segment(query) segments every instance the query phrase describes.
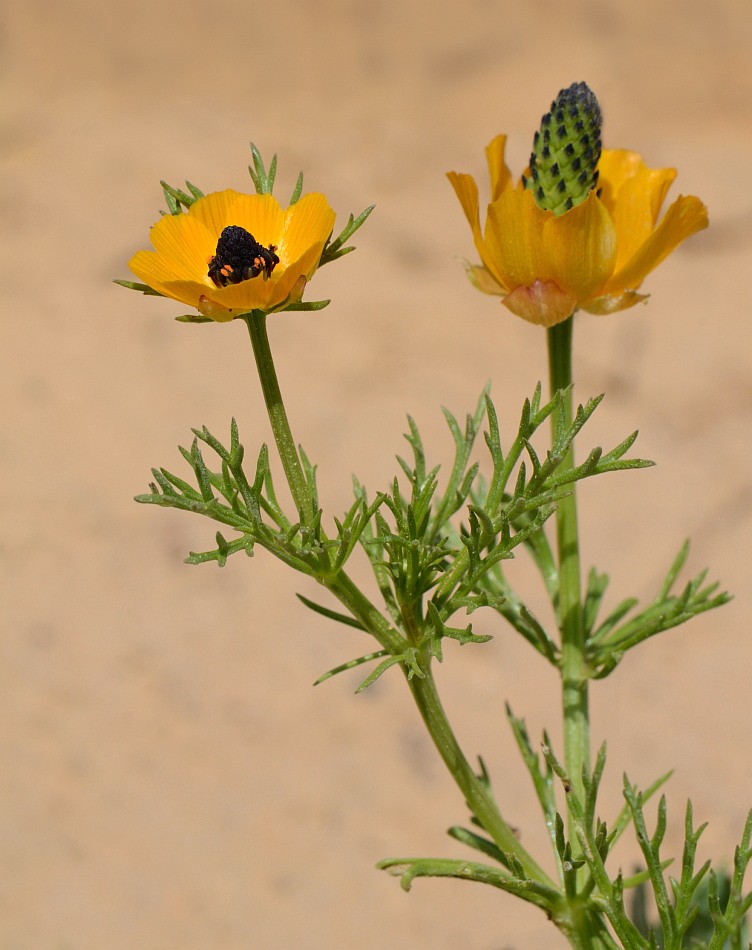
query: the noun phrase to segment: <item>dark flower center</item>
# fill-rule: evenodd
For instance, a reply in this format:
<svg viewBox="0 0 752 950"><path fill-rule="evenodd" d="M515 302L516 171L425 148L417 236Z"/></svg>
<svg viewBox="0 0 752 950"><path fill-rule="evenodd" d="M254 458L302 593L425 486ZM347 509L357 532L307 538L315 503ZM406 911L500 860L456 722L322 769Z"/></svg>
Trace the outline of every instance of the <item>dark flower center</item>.
<svg viewBox="0 0 752 950"><path fill-rule="evenodd" d="M209 259L208 275L217 287L223 287L256 277L261 273L266 280L280 260L276 253L277 245L265 247L258 243L253 236L241 226L232 225L223 229L217 244L215 255Z"/></svg>

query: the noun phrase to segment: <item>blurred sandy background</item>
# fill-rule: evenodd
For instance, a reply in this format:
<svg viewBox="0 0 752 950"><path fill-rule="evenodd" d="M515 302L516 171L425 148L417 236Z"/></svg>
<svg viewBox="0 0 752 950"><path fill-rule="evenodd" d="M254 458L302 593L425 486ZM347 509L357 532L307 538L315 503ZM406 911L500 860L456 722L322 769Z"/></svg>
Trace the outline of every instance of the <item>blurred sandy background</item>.
<svg viewBox="0 0 752 950"><path fill-rule="evenodd" d="M341 218L377 203L355 254L317 276L313 295L335 298L328 311L274 318L270 332L296 433L318 465L329 516L349 505L351 471L375 490L393 474L407 410L417 418L435 458L446 458L448 442L439 406L465 414L489 378L507 431L545 366L544 337L468 286L457 258L473 254L468 229L443 173L450 168L484 174L483 146L499 131L508 131L514 173L523 167L539 117L560 87L585 78L602 100L605 145L639 149L649 164L681 170L672 194L698 193L709 206L713 227L676 253L648 282L650 305L606 319L581 316L576 329L578 397L608 393L585 444L614 443L639 425L638 449L659 467L588 484L581 497L586 560L612 572L614 600L635 592L648 599L685 536L692 536L691 570L707 565L737 596L731 605L643 647L593 691L594 738L610 740L603 814L619 807L622 770L643 786L672 765L670 844L679 848L684 801L691 794L698 820L710 820L703 854L730 858L751 801L749 552L752 533L750 320L752 16L749 0L547 0L239 2L8 1L1 14L2 372L3 635L0 641L0 950L324 950L557 948L563 945L540 913L480 885L420 881L408 896L373 864L383 856L467 853L443 834L466 810L422 731L397 673L356 698L357 672L311 689L319 673L370 648L366 641L305 611L293 594L318 592L264 555L196 569L181 559L212 544L212 524L132 503L156 464L180 470L177 447L201 423L224 435L234 413L250 453L269 435L243 325L192 327L173 323L180 306L116 288L163 202L157 181L245 189L249 140L280 156L279 196L287 196L301 167L309 189L325 191ZM541 854L546 843L502 713L506 697L536 735L559 719L552 676L489 615L475 629L496 634L490 645L448 650L440 682L467 753L483 752L510 821ZM522 558L516 575L541 603Z"/></svg>

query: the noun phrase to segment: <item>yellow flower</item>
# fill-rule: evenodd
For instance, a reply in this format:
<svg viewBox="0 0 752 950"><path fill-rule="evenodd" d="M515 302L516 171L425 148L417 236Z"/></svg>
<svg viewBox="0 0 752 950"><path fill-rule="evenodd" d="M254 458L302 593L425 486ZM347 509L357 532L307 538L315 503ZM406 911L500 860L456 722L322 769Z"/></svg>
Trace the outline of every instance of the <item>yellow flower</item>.
<svg viewBox="0 0 752 950"><path fill-rule="evenodd" d="M467 267L470 279L480 291L502 296L502 301L513 313L533 323L549 327L564 321L578 308L594 314L606 314L625 309L646 298L636 292L647 275L685 239L708 225L707 209L696 196L678 197L657 224L662 204L677 172L673 169L648 169L638 153L622 150L603 150L599 164L598 191L592 191L581 204L557 216L538 207L532 192L515 183L504 161L505 136L499 135L485 149L492 187L485 228L481 233L478 188L472 176L453 172L447 174L471 227L481 264Z"/></svg>
<svg viewBox="0 0 752 950"><path fill-rule="evenodd" d="M296 203L284 210L270 194L245 194L227 190L207 195L194 202L185 213L164 215L151 229L150 235L155 251L138 251L129 262L130 270L153 290L198 309L201 314L216 321L228 321L253 309L269 313L301 298L305 285L317 268L324 246L332 231L335 215L323 195L315 193L304 194Z"/></svg>

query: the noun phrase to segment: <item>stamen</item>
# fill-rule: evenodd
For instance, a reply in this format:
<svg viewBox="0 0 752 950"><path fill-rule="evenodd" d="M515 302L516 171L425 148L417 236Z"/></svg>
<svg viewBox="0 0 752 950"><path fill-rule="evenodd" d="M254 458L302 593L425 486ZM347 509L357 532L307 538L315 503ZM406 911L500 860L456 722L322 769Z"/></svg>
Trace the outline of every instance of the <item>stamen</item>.
<svg viewBox="0 0 752 950"><path fill-rule="evenodd" d="M276 254L277 246L270 244L267 248L258 243L251 233L240 226L230 225L223 230L218 241L215 254L208 262L208 275L217 287L222 287L254 278L262 274L264 279L268 278L280 260Z"/></svg>

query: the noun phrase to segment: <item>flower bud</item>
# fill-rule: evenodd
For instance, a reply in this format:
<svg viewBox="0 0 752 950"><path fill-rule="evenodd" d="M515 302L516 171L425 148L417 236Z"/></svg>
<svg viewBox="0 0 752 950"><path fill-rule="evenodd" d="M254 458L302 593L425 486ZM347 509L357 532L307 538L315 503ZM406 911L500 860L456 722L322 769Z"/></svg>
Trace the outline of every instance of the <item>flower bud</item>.
<svg viewBox="0 0 752 950"><path fill-rule="evenodd" d="M560 215L581 203L596 186L598 178L597 166L601 155L601 133L602 117L596 96L583 81L562 90L551 105L551 110L542 117L540 129L535 134L530 161L530 177L523 176L524 186L532 191L539 207Z"/></svg>

